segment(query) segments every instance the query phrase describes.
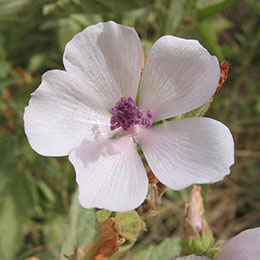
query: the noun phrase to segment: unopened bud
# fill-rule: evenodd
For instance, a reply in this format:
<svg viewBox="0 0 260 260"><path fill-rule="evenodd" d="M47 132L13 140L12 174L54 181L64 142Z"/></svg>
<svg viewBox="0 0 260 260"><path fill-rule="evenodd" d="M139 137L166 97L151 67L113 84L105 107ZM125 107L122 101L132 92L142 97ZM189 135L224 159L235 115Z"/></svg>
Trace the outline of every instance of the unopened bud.
<svg viewBox="0 0 260 260"><path fill-rule="evenodd" d="M205 209L204 211L203 199L201 195L201 187L195 185L192 190L190 194L189 200L186 206L185 223L185 236L182 242L182 246L185 251L191 254L198 254L202 255L208 251L213 244L214 240L210 229L204 217Z"/></svg>
<svg viewBox="0 0 260 260"><path fill-rule="evenodd" d="M204 208L203 204L203 200L201 194L201 187L199 186L194 186L190 194L189 200L187 205L186 206L185 227L187 236L193 235L197 236L201 233L203 225Z"/></svg>

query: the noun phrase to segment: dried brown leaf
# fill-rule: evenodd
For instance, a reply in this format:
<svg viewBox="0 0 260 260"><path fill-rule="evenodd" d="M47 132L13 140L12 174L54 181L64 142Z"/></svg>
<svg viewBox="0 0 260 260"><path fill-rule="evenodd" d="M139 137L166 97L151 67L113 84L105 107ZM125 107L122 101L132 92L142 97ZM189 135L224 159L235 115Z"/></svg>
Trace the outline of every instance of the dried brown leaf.
<svg viewBox="0 0 260 260"><path fill-rule="evenodd" d="M120 238L118 234L114 228L114 222L115 222L114 218L110 218L101 224L101 235L99 240L95 245L93 249L90 249L93 247L93 243L90 243L84 250L80 248L76 248L73 255L69 256L64 256L68 259L73 260L83 260L87 259L85 258L88 253L90 254L89 260L108 260L110 256L112 256L117 250L118 252L118 246L124 243L125 239Z"/></svg>
<svg viewBox="0 0 260 260"><path fill-rule="evenodd" d="M223 62L222 63L221 61L220 66L221 73L218 86L216 92L217 93L219 92L222 86L226 80L228 76L229 66L227 63Z"/></svg>
<svg viewBox="0 0 260 260"><path fill-rule="evenodd" d="M148 174L149 184L155 184L157 187L159 195L161 195L163 193L167 186L160 182L152 172L151 172Z"/></svg>
<svg viewBox="0 0 260 260"><path fill-rule="evenodd" d="M161 197L167 186L161 183L152 172L149 172L148 177L149 180L148 193L145 200L141 206L138 209L139 214L147 216L152 215L156 215L156 211L155 213L156 208L160 205L161 201Z"/></svg>
<svg viewBox="0 0 260 260"><path fill-rule="evenodd" d="M108 218L101 226L101 236L100 240L96 245L91 254L90 259L91 260L108 260L110 256L112 256L117 250L118 252L118 245L120 245L125 241L122 241L119 237L118 233L115 231L114 226L114 218Z"/></svg>

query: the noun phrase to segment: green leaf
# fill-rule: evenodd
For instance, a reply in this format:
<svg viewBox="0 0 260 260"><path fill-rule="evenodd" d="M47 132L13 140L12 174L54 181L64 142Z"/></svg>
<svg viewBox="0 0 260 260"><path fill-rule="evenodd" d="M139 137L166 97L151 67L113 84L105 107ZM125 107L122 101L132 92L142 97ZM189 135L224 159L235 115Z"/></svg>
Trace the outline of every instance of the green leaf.
<svg viewBox="0 0 260 260"><path fill-rule="evenodd" d="M221 249L219 248L212 248L210 249L203 255L209 258L210 259L215 259L216 256L219 252L220 254Z"/></svg>
<svg viewBox="0 0 260 260"><path fill-rule="evenodd" d="M36 206L38 202L38 196L35 183L34 181L28 172L10 172L8 178L5 189L4 189L3 193L7 196L13 197L12 198L15 203L16 209L16 211L20 213L19 214L25 218L25 219L30 217L34 214L36 210Z"/></svg>
<svg viewBox="0 0 260 260"><path fill-rule="evenodd" d="M166 34L174 34L176 30L180 24L182 20L185 13L184 4L185 6L186 0L171 0L170 3L168 13L169 13L166 17L164 32Z"/></svg>
<svg viewBox="0 0 260 260"><path fill-rule="evenodd" d="M112 212L111 212L107 210L98 210L96 213L97 220L100 224L101 223L105 221L111 216Z"/></svg>
<svg viewBox="0 0 260 260"><path fill-rule="evenodd" d="M142 7L151 4L155 2L155 0L136 0L128 1L108 0L110 1L104 0L95 1L89 0L59 0L54 3L49 4L45 5L43 11L44 15L55 14L59 13L60 14L66 14L76 12L88 14L98 13L103 14L110 12L116 13L120 13L128 10Z"/></svg>
<svg viewBox="0 0 260 260"><path fill-rule="evenodd" d="M180 244L180 240L178 239L174 239L174 240L167 238L162 243L157 246L151 245L153 246L149 246L146 250L144 250L134 257L133 260L141 260L139 259L146 260L171 260L176 258L179 254L181 249Z"/></svg>
<svg viewBox="0 0 260 260"><path fill-rule="evenodd" d="M213 17L215 18L210 21L211 26L211 30L217 34L218 34L224 31L233 27L233 24L227 19L223 16L221 15L217 15L219 16Z"/></svg>
<svg viewBox="0 0 260 260"><path fill-rule="evenodd" d="M173 240L169 239L165 239L159 246L153 248L151 251L149 260L156 260L165 259L163 260L173 259L179 255L180 251L180 244L178 239Z"/></svg>
<svg viewBox="0 0 260 260"><path fill-rule="evenodd" d="M64 229L66 226L66 219L64 215L56 214L51 214L48 219L46 223L44 224L43 229L44 238L46 243L52 245L49 250L52 255L51 258L54 259L58 259L59 257L61 246L63 239Z"/></svg>
<svg viewBox="0 0 260 260"><path fill-rule="evenodd" d="M8 75L11 71L11 64L7 62L4 60L0 60L0 77L1 81L0 86L1 88L2 83L2 79L8 76Z"/></svg>
<svg viewBox="0 0 260 260"><path fill-rule="evenodd" d="M200 19L204 19L208 17L209 16L211 16L216 13L232 4L235 4L241 1L239 0L210 0L212 1L206 0L198 0L197 2L198 14L198 18Z"/></svg>
<svg viewBox="0 0 260 260"><path fill-rule="evenodd" d="M224 56L221 48L219 44L218 43L218 38L216 32L215 33L212 29L211 23L210 22L205 20L206 21L202 21L199 26L200 32L204 42L208 49L210 53L215 54L220 60L224 60Z"/></svg>
<svg viewBox="0 0 260 260"><path fill-rule="evenodd" d="M122 12L141 7L146 6L155 2L154 0L135 0L127 1L109 0L111 1L104 0L100 0L100 4L101 3L104 5L102 6L107 8L107 11L112 11L116 13ZM85 1L83 0L82 0L83 2Z"/></svg>
<svg viewBox="0 0 260 260"><path fill-rule="evenodd" d="M13 1L7 0L0 0L0 22L4 22L12 20L15 16L13 16L24 8L27 3L28 5L28 0L11 0Z"/></svg>
<svg viewBox="0 0 260 260"><path fill-rule="evenodd" d="M55 195L48 185L44 182L42 181L38 181L37 183L38 187L45 199L49 202L54 202L56 199Z"/></svg>
<svg viewBox="0 0 260 260"><path fill-rule="evenodd" d="M145 229L145 225L144 221L143 221L135 210L127 212L120 212L116 213L115 220L115 228L120 235L124 238L130 241L135 241L138 237L141 231Z"/></svg>
<svg viewBox="0 0 260 260"><path fill-rule="evenodd" d="M64 260L64 255L70 255L74 252L75 248L79 248L80 247L85 248L92 240L95 234L95 221L96 217L95 210L91 209L85 209L80 206L78 200L78 194L77 192L73 195L68 217L66 230L64 234L64 237L60 257L60 259Z"/></svg>
<svg viewBox="0 0 260 260"><path fill-rule="evenodd" d="M79 20L74 19L74 16L72 15L67 18L62 18L64 19L59 20L58 25L58 37L60 50L64 50L64 48L67 42L72 39L73 36L84 28L86 26L82 26L78 21Z"/></svg>
<svg viewBox="0 0 260 260"><path fill-rule="evenodd" d="M0 240L0 259L7 260L14 259L16 254L22 245L24 236L27 230L27 223L25 218L22 213L17 209L17 205L13 199L13 198L9 196L5 196L5 198L0 204L1 209L0 214L0 235L1 233Z"/></svg>
<svg viewBox="0 0 260 260"><path fill-rule="evenodd" d="M62 241L64 229L66 223L65 219L63 215L55 214L57 215L51 215L49 218L49 219L44 226L43 232L46 240L46 242L50 243L60 241Z"/></svg>
<svg viewBox="0 0 260 260"><path fill-rule="evenodd" d="M36 54L32 56L29 62L29 71L37 71L41 69L43 67L44 67L46 60L47 60L45 55L43 54Z"/></svg>

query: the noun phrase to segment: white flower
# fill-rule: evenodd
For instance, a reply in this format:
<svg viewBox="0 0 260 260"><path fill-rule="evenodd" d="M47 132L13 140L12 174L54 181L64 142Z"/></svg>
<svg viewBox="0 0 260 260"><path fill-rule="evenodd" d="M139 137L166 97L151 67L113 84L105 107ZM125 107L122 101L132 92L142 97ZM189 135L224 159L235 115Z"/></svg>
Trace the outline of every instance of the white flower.
<svg viewBox="0 0 260 260"><path fill-rule="evenodd" d="M79 192L79 201L84 208L98 207L114 211L127 211L138 207L145 199L148 188L148 180L146 171L137 151L136 141L140 144L150 168L160 181L176 191L196 183L211 183L221 180L229 172L229 168L234 162L234 146L232 137L227 127L217 121L206 118L193 118L169 121L162 124L150 127L152 123L185 113L201 106L209 100L216 90L220 75L219 64L216 57L212 56L196 40L187 40L172 36L164 36L155 43L147 58L139 89L139 85L143 56L141 43L137 34L132 28L111 22L91 26L79 33L66 45L63 60L66 71L56 70L48 71L43 75L41 84L32 96L24 115L25 131L31 146L38 153L47 156L62 156L69 155L69 159L75 167ZM138 91L138 108L134 105Z"/></svg>
<svg viewBox="0 0 260 260"><path fill-rule="evenodd" d="M222 250L217 256L214 260L259 260L260 258L260 228L257 228L253 229L249 229L240 233L239 234L228 241L223 245ZM184 257L178 258L175 260L208 260L208 258L199 256L192 255Z"/></svg>

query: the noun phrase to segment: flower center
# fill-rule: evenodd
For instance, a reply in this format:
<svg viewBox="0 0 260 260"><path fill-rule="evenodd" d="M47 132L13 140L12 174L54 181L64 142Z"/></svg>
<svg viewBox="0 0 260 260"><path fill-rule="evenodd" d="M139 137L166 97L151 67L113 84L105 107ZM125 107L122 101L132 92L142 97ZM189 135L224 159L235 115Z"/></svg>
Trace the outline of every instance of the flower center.
<svg viewBox="0 0 260 260"><path fill-rule="evenodd" d="M115 105L111 110L113 112L113 116L111 118L110 123L111 123L110 127L111 131L121 127L126 132L128 132L132 127L136 125L151 126L152 124L152 112L153 111L149 110L145 113L136 106L136 103L134 99L130 97L126 98L122 97Z"/></svg>

